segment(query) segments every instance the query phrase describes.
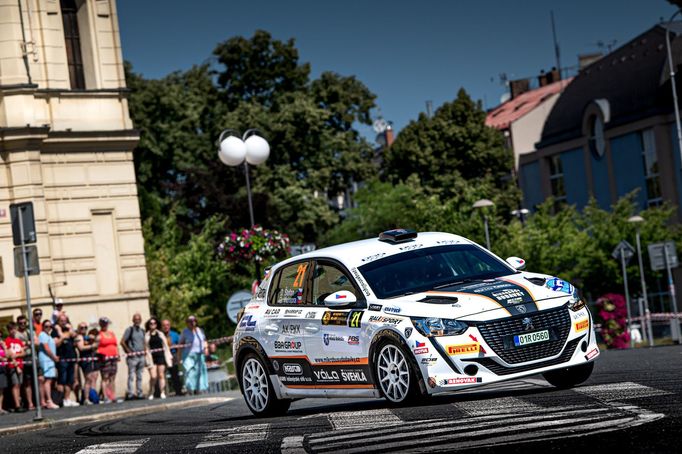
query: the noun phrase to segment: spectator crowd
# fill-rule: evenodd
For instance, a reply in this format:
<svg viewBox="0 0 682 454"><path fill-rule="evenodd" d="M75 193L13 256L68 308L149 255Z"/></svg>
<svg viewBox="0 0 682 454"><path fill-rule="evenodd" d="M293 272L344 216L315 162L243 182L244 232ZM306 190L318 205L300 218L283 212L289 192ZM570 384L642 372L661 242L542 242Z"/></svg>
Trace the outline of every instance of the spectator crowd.
<svg viewBox="0 0 682 454"><path fill-rule="evenodd" d="M216 344L209 345L203 330L198 326L196 317L188 316L187 327L180 333L172 329L171 322L152 317L143 324L141 315L137 312L119 340L110 328L111 321L106 317L101 317L96 327L80 322L74 326L63 308L63 303L58 299L51 317L43 320L43 311L38 308L33 310L31 323L34 329L34 338L31 339L27 316L21 315L6 325L7 337L0 337L0 413L34 411L36 403L47 409L104 403L121 402L116 396L115 381L121 362L125 362L128 374L126 400L166 398L166 375L170 378L169 388L176 395L207 392L208 385L207 359L212 359ZM34 345L37 357L36 368L38 380L39 402L34 402L34 382L31 351L31 341ZM145 394L143 387L145 369L149 375L149 386ZM185 379L181 380L181 368Z"/></svg>

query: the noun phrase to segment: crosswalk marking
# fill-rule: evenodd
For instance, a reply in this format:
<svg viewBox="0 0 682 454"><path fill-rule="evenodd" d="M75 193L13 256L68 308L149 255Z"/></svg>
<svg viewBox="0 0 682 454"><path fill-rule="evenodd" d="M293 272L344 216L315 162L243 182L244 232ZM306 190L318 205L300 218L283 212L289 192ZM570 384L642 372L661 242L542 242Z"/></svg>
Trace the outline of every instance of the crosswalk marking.
<svg viewBox="0 0 682 454"><path fill-rule="evenodd" d="M282 454L305 454L306 452L303 446L304 436L291 436L283 439L280 448Z"/></svg>
<svg viewBox="0 0 682 454"><path fill-rule="evenodd" d="M616 383L596 385L584 386L578 387L573 389L574 391L588 395L593 398L606 402L648 397L672 394L671 392L660 390L636 383L632 382L624 382L620 383Z"/></svg>
<svg viewBox="0 0 682 454"><path fill-rule="evenodd" d="M122 441L91 445L77 452L76 454L130 454L134 453L145 443L150 439L148 437L143 439Z"/></svg>
<svg viewBox="0 0 682 454"><path fill-rule="evenodd" d="M401 423L401 419L388 409L377 409L375 410L338 412L326 414L333 430L339 430L371 426L376 427L377 425L394 424Z"/></svg>
<svg viewBox="0 0 682 454"><path fill-rule="evenodd" d="M270 424L264 423L230 428L226 429L217 429L206 435L202 441L196 445L196 449L245 443L250 443L267 440Z"/></svg>
<svg viewBox="0 0 682 454"><path fill-rule="evenodd" d="M496 398L492 400L488 399L471 401L464 401L451 404L470 416L476 416L507 413L528 413L543 408L539 406L514 397L503 397L501 398Z"/></svg>

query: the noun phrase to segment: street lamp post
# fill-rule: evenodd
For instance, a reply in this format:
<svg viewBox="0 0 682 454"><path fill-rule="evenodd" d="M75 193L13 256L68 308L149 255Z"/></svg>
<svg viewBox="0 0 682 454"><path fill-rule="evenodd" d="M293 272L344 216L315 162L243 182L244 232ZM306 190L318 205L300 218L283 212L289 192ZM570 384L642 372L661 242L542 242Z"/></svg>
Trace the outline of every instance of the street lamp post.
<svg viewBox="0 0 682 454"><path fill-rule="evenodd" d="M637 250L639 267L644 308L645 313L640 315L645 317L642 321L642 326L646 326L646 334L649 345L651 348L653 345L653 339L651 323L649 312L648 298L644 272L642 256L641 252L640 223L644 222L644 218L638 215L629 218L628 222L633 223L636 227L636 246Z"/></svg>
<svg viewBox="0 0 682 454"><path fill-rule="evenodd" d="M682 127L680 117L678 101L675 78L675 72L671 48L670 37L670 31L669 27L665 27L666 46L668 63L671 82L675 117L679 150L678 151L682 157ZM669 22L670 24L673 20L682 10L678 9L670 18Z"/></svg>
<svg viewBox="0 0 682 454"><path fill-rule="evenodd" d="M482 211L484 223L485 236L487 249L490 250L491 248L490 242L489 231L488 221L485 210ZM471 206L474 208L484 208L489 207L494 205L494 203L487 199L481 199L477 201Z"/></svg>
<svg viewBox="0 0 682 454"><path fill-rule="evenodd" d="M262 164L268 159L270 152L270 148L268 142L261 135L256 135L259 131L255 129L248 129L240 138L238 132L232 129L227 129L220 133L218 141L219 148L218 155L220 160L226 165L235 167L243 164L245 175L251 228L253 228L255 223L249 172L249 164L256 166ZM256 260L256 281L260 283L260 263Z"/></svg>

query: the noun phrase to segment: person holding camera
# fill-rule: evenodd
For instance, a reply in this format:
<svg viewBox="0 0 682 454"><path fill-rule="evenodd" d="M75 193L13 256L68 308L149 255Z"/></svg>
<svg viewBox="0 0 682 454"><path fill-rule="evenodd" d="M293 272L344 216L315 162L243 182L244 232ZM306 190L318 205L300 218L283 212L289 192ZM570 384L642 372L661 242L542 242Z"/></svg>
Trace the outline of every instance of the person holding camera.
<svg viewBox="0 0 682 454"><path fill-rule="evenodd" d="M84 379L83 389L84 393L83 403L88 404L94 403L90 398L91 390L97 390L98 362L96 353L99 346L97 339L98 333L97 329L88 330L88 326L84 321L78 324L77 334L75 338L76 347L79 353L80 359L79 363Z"/></svg>

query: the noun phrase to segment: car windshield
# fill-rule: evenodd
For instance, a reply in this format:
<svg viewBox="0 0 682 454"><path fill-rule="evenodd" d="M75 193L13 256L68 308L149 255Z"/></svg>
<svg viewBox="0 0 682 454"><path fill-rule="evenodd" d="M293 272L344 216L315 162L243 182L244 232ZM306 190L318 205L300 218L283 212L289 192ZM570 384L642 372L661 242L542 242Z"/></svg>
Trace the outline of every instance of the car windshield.
<svg viewBox="0 0 682 454"><path fill-rule="evenodd" d="M482 249L474 245L452 245L419 249L394 255L359 267L362 274L376 295L380 298L389 298L419 292L470 281L493 278L516 273L511 268Z"/></svg>

